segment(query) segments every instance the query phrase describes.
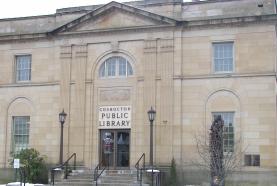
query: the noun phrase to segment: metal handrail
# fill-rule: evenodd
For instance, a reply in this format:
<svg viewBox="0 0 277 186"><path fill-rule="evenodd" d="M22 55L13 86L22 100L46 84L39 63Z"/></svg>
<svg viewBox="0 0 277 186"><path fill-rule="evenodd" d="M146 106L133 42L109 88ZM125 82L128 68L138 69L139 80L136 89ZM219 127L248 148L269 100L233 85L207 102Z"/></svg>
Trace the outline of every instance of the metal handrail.
<svg viewBox="0 0 277 186"><path fill-rule="evenodd" d="M26 171L24 166L19 168L20 178L20 186L22 186L22 181L24 185L25 186L26 182Z"/></svg>
<svg viewBox="0 0 277 186"><path fill-rule="evenodd" d="M142 184L142 176L143 172L145 169L145 153L143 153L135 165L135 167L137 171L137 180L140 184L141 186ZM141 160L143 160L142 165L141 169L140 167L140 164Z"/></svg>
<svg viewBox="0 0 277 186"><path fill-rule="evenodd" d="M68 168L69 164L69 162L73 157L74 159L74 164L73 169L76 170L76 153L73 153L63 164L55 167L51 169L51 182L53 186L55 182L54 183L55 175L55 171L60 170L66 169L65 170L64 180L65 179L67 179L69 172Z"/></svg>
<svg viewBox="0 0 277 186"><path fill-rule="evenodd" d="M101 168L101 166L103 163L103 161L101 162L95 167L94 172L94 181L96 182L96 186L98 186L98 182L97 184L98 179L105 170L106 170L107 166L104 166L99 175L98 172Z"/></svg>

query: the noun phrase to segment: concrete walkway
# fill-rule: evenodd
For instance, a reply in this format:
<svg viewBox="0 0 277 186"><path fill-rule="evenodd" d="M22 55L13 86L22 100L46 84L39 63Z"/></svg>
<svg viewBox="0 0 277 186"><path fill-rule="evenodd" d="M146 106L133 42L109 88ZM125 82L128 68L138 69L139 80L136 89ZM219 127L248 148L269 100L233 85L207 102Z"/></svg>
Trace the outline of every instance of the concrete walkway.
<svg viewBox="0 0 277 186"><path fill-rule="evenodd" d="M0 185L1 186L20 186L20 182L11 182L13 183L9 183L5 185ZM25 186L46 186L42 184L35 184L25 183ZM22 182L22 186L24 185Z"/></svg>

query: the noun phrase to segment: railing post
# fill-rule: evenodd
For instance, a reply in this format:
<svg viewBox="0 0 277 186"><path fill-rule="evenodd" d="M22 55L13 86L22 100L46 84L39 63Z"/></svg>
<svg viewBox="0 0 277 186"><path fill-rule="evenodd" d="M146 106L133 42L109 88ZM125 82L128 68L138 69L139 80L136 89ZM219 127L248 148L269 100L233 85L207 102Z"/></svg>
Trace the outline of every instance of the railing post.
<svg viewBox="0 0 277 186"><path fill-rule="evenodd" d="M52 168L51 173L51 180L53 186L54 184L54 170Z"/></svg>
<svg viewBox="0 0 277 186"><path fill-rule="evenodd" d="M26 175L25 168L23 168L23 172L24 180L24 186L25 186L26 180Z"/></svg>
<svg viewBox="0 0 277 186"><path fill-rule="evenodd" d="M145 171L145 154L143 154L143 168Z"/></svg>
<svg viewBox="0 0 277 186"><path fill-rule="evenodd" d="M74 170L76 170L76 153L74 153Z"/></svg>
<svg viewBox="0 0 277 186"><path fill-rule="evenodd" d="M20 179L20 186L22 186L22 173L20 168L19 167Z"/></svg>
<svg viewBox="0 0 277 186"><path fill-rule="evenodd" d="M142 169L140 169L140 186L142 186Z"/></svg>
<svg viewBox="0 0 277 186"><path fill-rule="evenodd" d="M66 163L65 166L65 179L67 179L68 173L68 163Z"/></svg>

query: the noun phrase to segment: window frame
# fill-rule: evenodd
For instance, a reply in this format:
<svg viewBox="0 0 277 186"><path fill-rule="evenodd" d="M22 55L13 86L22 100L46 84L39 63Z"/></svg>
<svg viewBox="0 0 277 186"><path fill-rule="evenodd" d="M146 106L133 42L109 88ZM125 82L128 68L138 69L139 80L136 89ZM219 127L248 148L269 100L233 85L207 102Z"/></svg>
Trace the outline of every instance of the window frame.
<svg viewBox="0 0 277 186"><path fill-rule="evenodd" d="M233 140L232 138L233 142L232 151L229 151L230 147L229 143L228 143L227 150L228 151L225 151L225 147L224 143L225 139L224 137L225 129L226 127L225 122L224 122L223 133L223 151L224 155L227 155L234 152L235 148L235 112L233 111L214 111L216 112L212 112L212 118L217 115L221 115L222 120L224 121L224 118L223 120L222 114L227 113L231 114L232 112L233 116L233 119L232 117L233 122L232 125L233 131L232 135L233 133ZM231 134L229 132L229 123L228 126L228 130L227 135ZM227 138L228 142L229 142L229 137ZM214 122L214 119L213 120Z"/></svg>
<svg viewBox="0 0 277 186"><path fill-rule="evenodd" d="M120 55L114 55L116 56L111 56L105 59L100 65L98 71L98 78L103 79L119 78L123 78L132 77L134 75L133 66L128 59L129 58L124 57ZM107 62L113 58L115 58L115 61L113 61L115 64L115 74L114 76L110 76L108 75ZM120 75L120 60L119 60L120 58L123 59L126 65L125 66L125 75ZM131 74L130 76L129 71L129 66L133 74ZM104 67L104 74L102 77L102 70ZM119 59L117 59L118 57Z"/></svg>
<svg viewBox="0 0 277 186"><path fill-rule="evenodd" d="M244 166L249 167L260 167L261 165L261 158L260 154L244 154ZM245 160L247 159L247 157L249 158L250 162L250 164L246 164L249 162ZM257 156L258 160L259 161L254 161L257 159L255 159ZM258 164L255 164L256 163Z"/></svg>
<svg viewBox="0 0 277 186"><path fill-rule="evenodd" d="M12 116L12 144L11 148L13 153L17 154L18 153L23 149L25 149L29 147L30 137L30 123L31 117L29 116ZM25 130L28 132L26 133L22 133L24 132L20 133L22 134L16 133L16 128L15 124L16 126L15 119L17 118L24 118L26 122L25 124L24 122L25 128L21 130L23 131ZM19 150L17 150L16 145L16 137L22 137L26 138L27 136L27 142L26 144L24 143L20 143L25 145L21 145L26 147L24 147Z"/></svg>
<svg viewBox="0 0 277 186"><path fill-rule="evenodd" d="M32 78L32 55L30 54L16 54L14 58L14 78L16 83L23 83L30 82ZM20 57L24 57L25 56L29 56L30 60L30 66L28 70L29 74L29 79L27 80L20 80L18 74L18 66L16 65L18 65L17 61L18 63L17 59Z"/></svg>
<svg viewBox="0 0 277 186"><path fill-rule="evenodd" d="M233 40L228 40L224 41L216 41L212 42L212 69L213 74L230 74L235 72L235 66L236 68L235 61L235 41ZM225 44L227 43L232 43L232 67L233 65L232 71L216 71L215 64L215 58L214 51L215 53L214 46L214 45L219 44Z"/></svg>

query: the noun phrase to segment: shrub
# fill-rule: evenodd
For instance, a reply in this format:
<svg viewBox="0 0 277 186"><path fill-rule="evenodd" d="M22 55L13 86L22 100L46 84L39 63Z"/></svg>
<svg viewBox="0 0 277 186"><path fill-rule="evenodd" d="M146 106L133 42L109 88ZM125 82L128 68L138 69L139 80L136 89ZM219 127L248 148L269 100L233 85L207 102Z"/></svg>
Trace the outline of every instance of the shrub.
<svg viewBox="0 0 277 186"><path fill-rule="evenodd" d="M18 154L14 155L13 159L20 159L20 164L23 165L26 172L26 181L30 182L31 183L48 183L48 172L46 164L44 159L46 158L44 157L42 157L38 151L32 148L30 149L25 149L21 150Z"/></svg>
<svg viewBox="0 0 277 186"><path fill-rule="evenodd" d="M178 184L177 176L176 167L175 159L173 158L171 162L170 172L169 185L170 186L177 186Z"/></svg>

